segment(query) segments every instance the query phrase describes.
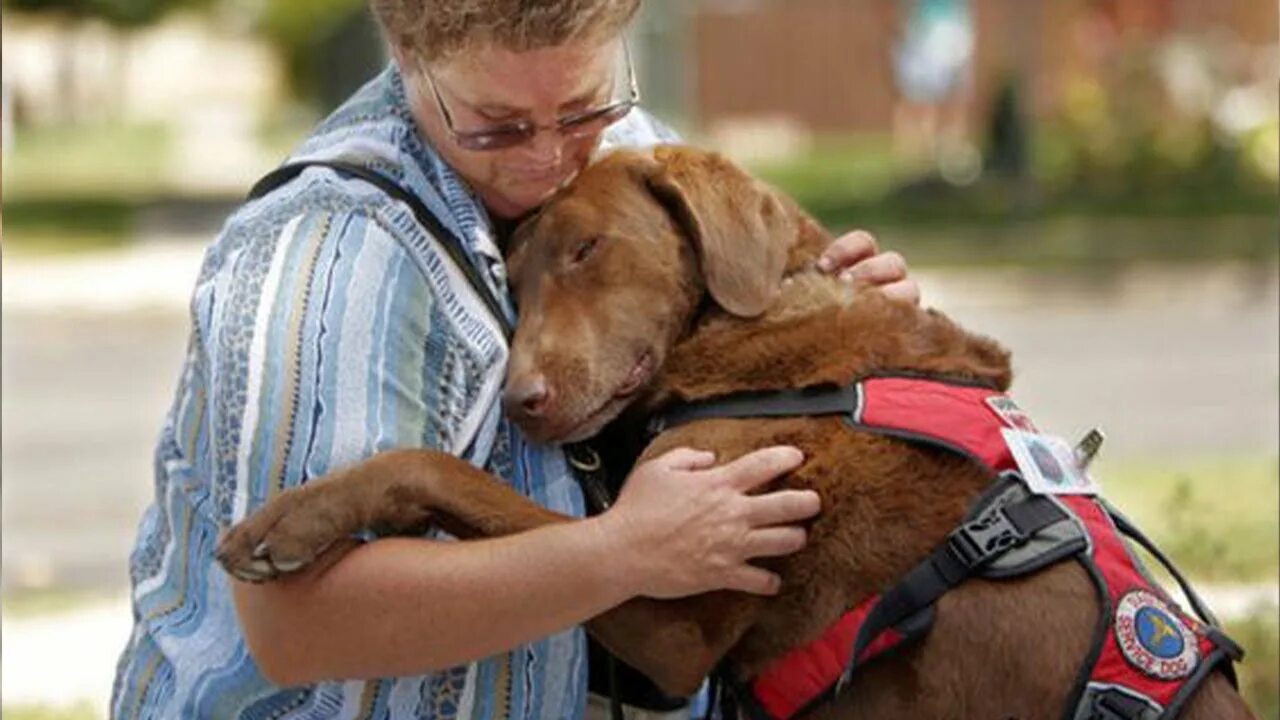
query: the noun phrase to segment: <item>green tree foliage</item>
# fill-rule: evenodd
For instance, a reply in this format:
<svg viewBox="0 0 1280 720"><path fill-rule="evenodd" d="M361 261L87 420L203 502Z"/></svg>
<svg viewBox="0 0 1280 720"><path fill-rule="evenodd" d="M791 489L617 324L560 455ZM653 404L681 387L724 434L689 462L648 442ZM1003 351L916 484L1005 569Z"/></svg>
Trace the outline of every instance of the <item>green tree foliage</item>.
<svg viewBox="0 0 1280 720"><path fill-rule="evenodd" d="M332 103L326 85L326 76L331 68L330 55L347 55L348 61L355 50L345 41L367 12L365 0L266 0L260 20L260 30L282 58L291 87L296 95L323 105Z"/></svg>
<svg viewBox="0 0 1280 720"><path fill-rule="evenodd" d="M295 96L321 109L331 106L366 79L384 60L376 25L368 15L366 0L259 0L254 9L256 28L283 61L290 89ZM159 21L168 13L185 8L207 8L222 0L0 0L5 10L61 18L73 26L86 20L101 20L125 32Z"/></svg>
<svg viewBox="0 0 1280 720"><path fill-rule="evenodd" d="M3 0L3 6L20 12L50 14L56 14L75 19L99 19L119 28L136 28L156 21L169 11L184 7L207 5L211 0Z"/></svg>

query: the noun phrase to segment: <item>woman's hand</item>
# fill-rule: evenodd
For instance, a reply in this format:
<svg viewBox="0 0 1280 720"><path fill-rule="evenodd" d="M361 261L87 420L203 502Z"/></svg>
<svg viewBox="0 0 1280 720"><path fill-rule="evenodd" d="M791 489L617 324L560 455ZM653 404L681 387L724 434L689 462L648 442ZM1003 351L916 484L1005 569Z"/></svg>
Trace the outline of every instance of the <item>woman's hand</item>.
<svg viewBox="0 0 1280 720"><path fill-rule="evenodd" d="M721 589L733 589L763 595L777 593L780 581L777 575L748 563L750 558L791 554L805 546L806 530L795 525L820 511L819 495L811 490L783 490L751 496L749 491L801 465L804 455L794 447L779 446L758 450L716 468L714 453L681 448L639 465L627 479L617 503L600 518L607 542L615 543L622 576L635 584L635 593L651 597L672 598Z"/></svg>
<svg viewBox="0 0 1280 720"><path fill-rule="evenodd" d="M892 251L881 252L873 235L863 230L855 230L835 239L824 251L818 261L818 266L821 271L838 274L841 279L849 282L877 286L889 297L919 304L921 297L920 288L914 279L909 278L906 261L899 253Z"/></svg>

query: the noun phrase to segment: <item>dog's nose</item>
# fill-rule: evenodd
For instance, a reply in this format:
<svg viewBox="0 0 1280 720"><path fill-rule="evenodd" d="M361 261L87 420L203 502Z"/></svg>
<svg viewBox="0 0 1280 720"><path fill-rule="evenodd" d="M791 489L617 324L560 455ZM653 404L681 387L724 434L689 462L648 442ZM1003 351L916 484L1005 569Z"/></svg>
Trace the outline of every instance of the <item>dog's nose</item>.
<svg viewBox="0 0 1280 720"><path fill-rule="evenodd" d="M550 403L551 393L544 376L538 374L524 378L509 386L507 390L507 398L508 408L529 417L541 417L546 411Z"/></svg>

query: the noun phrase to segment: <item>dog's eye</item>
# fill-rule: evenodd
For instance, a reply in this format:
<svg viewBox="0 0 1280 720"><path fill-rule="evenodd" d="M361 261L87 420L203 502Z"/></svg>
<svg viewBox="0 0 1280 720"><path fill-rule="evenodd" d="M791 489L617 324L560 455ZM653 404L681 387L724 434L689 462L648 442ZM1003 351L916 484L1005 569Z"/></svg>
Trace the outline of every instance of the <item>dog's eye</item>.
<svg viewBox="0 0 1280 720"><path fill-rule="evenodd" d="M574 264L580 263L587 259L601 242L602 238L598 235L589 237L579 242L573 251L572 260Z"/></svg>

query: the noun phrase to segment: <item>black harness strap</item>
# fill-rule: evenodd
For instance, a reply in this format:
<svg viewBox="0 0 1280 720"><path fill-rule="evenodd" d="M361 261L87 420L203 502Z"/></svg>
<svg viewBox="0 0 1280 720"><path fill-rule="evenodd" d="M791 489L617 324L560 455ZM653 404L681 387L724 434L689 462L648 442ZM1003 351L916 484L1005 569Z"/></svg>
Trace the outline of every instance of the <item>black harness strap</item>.
<svg viewBox="0 0 1280 720"><path fill-rule="evenodd" d="M1052 500L1042 496L1033 495L1005 506L993 508L979 518L964 523L948 535L947 541L905 575L898 583L884 593L867 617L858 634L845 677L859 664L866 649L882 632L903 622L932 606L944 594L975 574L998 556L1025 543L1041 530L1068 517Z"/></svg>
<svg viewBox="0 0 1280 720"><path fill-rule="evenodd" d="M251 189L248 198L252 200L261 197L294 179L309 167L326 167L339 174L357 178L377 187L387 195L409 207L418 223L435 238L480 297L508 340L512 338L514 329L502 306L466 255L463 242L434 215L417 196L386 176L362 165L340 160L310 160L281 165L259 180Z"/></svg>
<svg viewBox="0 0 1280 720"><path fill-rule="evenodd" d="M845 386L830 384L797 389L744 392L682 404L654 417L648 429L655 435L664 430L698 420L725 418L749 418L805 416L855 413L861 402L861 389L858 383Z"/></svg>

